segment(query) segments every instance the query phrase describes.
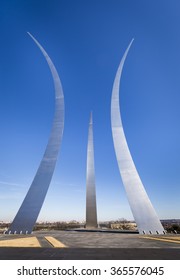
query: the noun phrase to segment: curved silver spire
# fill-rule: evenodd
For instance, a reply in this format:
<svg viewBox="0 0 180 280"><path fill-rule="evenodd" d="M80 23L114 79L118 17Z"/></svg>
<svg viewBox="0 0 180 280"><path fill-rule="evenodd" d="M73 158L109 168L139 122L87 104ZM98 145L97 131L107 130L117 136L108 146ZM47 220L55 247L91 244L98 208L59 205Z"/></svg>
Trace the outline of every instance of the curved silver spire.
<svg viewBox="0 0 180 280"><path fill-rule="evenodd" d="M126 50L123 56L117 71L114 82L113 86L111 104L111 125L115 151L119 169L126 192L131 209L136 223L139 231L139 233L154 234L158 233L160 234L164 233L164 228L163 228L155 211L145 190L137 171L130 153L126 140L123 129L120 111L119 96L120 83L123 66L127 55L130 48L132 44L133 40L132 40Z"/></svg>
<svg viewBox="0 0 180 280"><path fill-rule="evenodd" d="M44 56L47 62L51 72L53 78L55 91L55 109L53 122L51 131L48 143L45 152L38 169L33 181L25 198L9 229L7 233L31 233L40 211L44 201L46 194L48 190L55 167L60 146L62 138L64 125L64 99L62 87L61 82L55 67L52 62L47 53L35 38L28 32L28 33L40 49Z"/></svg>

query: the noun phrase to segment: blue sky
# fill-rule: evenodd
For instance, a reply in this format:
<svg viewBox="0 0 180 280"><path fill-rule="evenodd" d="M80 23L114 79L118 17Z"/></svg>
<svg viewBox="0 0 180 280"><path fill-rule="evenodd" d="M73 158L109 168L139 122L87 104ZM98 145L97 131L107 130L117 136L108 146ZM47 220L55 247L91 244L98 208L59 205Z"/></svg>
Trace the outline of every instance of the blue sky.
<svg viewBox="0 0 180 280"><path fill-rule="evenodd" d="M93 113L98 219L105 220L122 218L133 219L119 173L114 151L110 122L110 108L111 92L115 74L121 58L131 39L135 39L128 56L123 71L121 87L121 109L123 125L130 150L138 171L150 198L160 218L179 218L180 208L179 200L180 194L180 69L180 19L179 14L180 4L178 0L167 1L121 0L39 0L13 1L0 1L0 132L0 219L9 221L13 219L32 181L46 146L53 116L54 92L52 79L44 57L27 33L28 30L43 46L56 66L62 82L65 99L65 126L62 145L52 182L38 220L85 220L86 156L89 117L91 109Z"/></svg>

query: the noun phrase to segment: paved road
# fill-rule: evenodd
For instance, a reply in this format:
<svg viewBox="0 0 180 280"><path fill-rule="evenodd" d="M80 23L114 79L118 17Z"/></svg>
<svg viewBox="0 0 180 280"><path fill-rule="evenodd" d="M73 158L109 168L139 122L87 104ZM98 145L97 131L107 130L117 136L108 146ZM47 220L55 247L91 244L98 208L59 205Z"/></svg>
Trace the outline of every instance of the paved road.
<svg viewBox="0 0 180 280"><path fill-rule="evenodd" d="M127 234L108 232L97 232L63 231L41 231L33 233L31 236L35 237L39 244L39 248L33 248L29 247L23 248L19 244L16 248L10 247L1 247L2 241L11 240L18 243L19 238L25 237L28 241L29 236L17 235L0 235L0 259L180 259L180 235L149 235L149 236L134 234Z"/></svg>

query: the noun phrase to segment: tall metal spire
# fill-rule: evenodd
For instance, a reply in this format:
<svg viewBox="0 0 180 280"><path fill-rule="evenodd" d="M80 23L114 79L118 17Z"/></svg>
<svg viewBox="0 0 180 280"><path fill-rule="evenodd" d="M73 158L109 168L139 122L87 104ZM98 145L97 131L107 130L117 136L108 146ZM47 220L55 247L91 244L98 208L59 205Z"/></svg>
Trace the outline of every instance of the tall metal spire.
<svg viewBox="0 0 180 280"><path fill-rule="evenodd" d="M54 84L55 92L55 109L53 122L51 131L48 143L45 152L38 169L33 181L26 196L9 229L6 233L31 233L40 211L50 184L55 167L60 146L62 138L64 125L64 99L62 87L61 82L55 67L52 62L50 58L46 52L36 39L29 33L28 33L34 41L41 51L45 58L47 62L51 72Z"/></svg>
<svg viewBox="0 0 180 280"><path fill-rule="evenodd" d="M129 150L124 133L121 117L120 111L119 96L120 83L123 66L127 55L133 41L132 40L125 52L123 56L116 74L113 86L111 104L111 122L114 145L117 160L119 169L129 202L133 215L139 231L139 233L154 234L159 233L161 234L165 232L147 194L142 183L137 171Z"/></svg>
<svg viewBox="0 0 180 280"><path fill-rule="evenodd" d="M95 178L94 156L94 152L93 135L93 122L92 113L91 111L89 126L88 138L87 157L87 165L86 184L86 228L96 228L98 227L97 218L96 199L96 195Z"/></svg>

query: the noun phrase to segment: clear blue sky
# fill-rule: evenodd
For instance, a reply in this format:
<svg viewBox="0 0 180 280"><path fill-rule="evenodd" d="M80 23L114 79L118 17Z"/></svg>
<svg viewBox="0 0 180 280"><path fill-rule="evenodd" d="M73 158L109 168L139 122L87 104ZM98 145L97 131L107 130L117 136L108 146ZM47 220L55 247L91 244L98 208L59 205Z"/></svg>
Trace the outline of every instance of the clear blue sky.
<svg viewBox="0 0 180 280"><path fill-rule="evenodd" d="M121 58L131 39L135 38L124 67L121 88L121 109L124 128L127 139L135 164L149 196L160 218L180 218L180 123L180 4L178 0L153 0L149 1L139 0L31 0L5 0L0 2L0 132L0 220L12 220L22 202L35 174L47 143L53 117L54 93L51 75L45 60L38 48L26 33L30 31L46 50L56 66L62 82L65 99L65 125L63 141L55 172L44 204L38 220L85 220L86 156L89 116L92 109L94 120L94 135L98 220L103 220L123 218L133 219L119 173L115 156L110 125L110 104L112 87L116 71Z"/></svg>

